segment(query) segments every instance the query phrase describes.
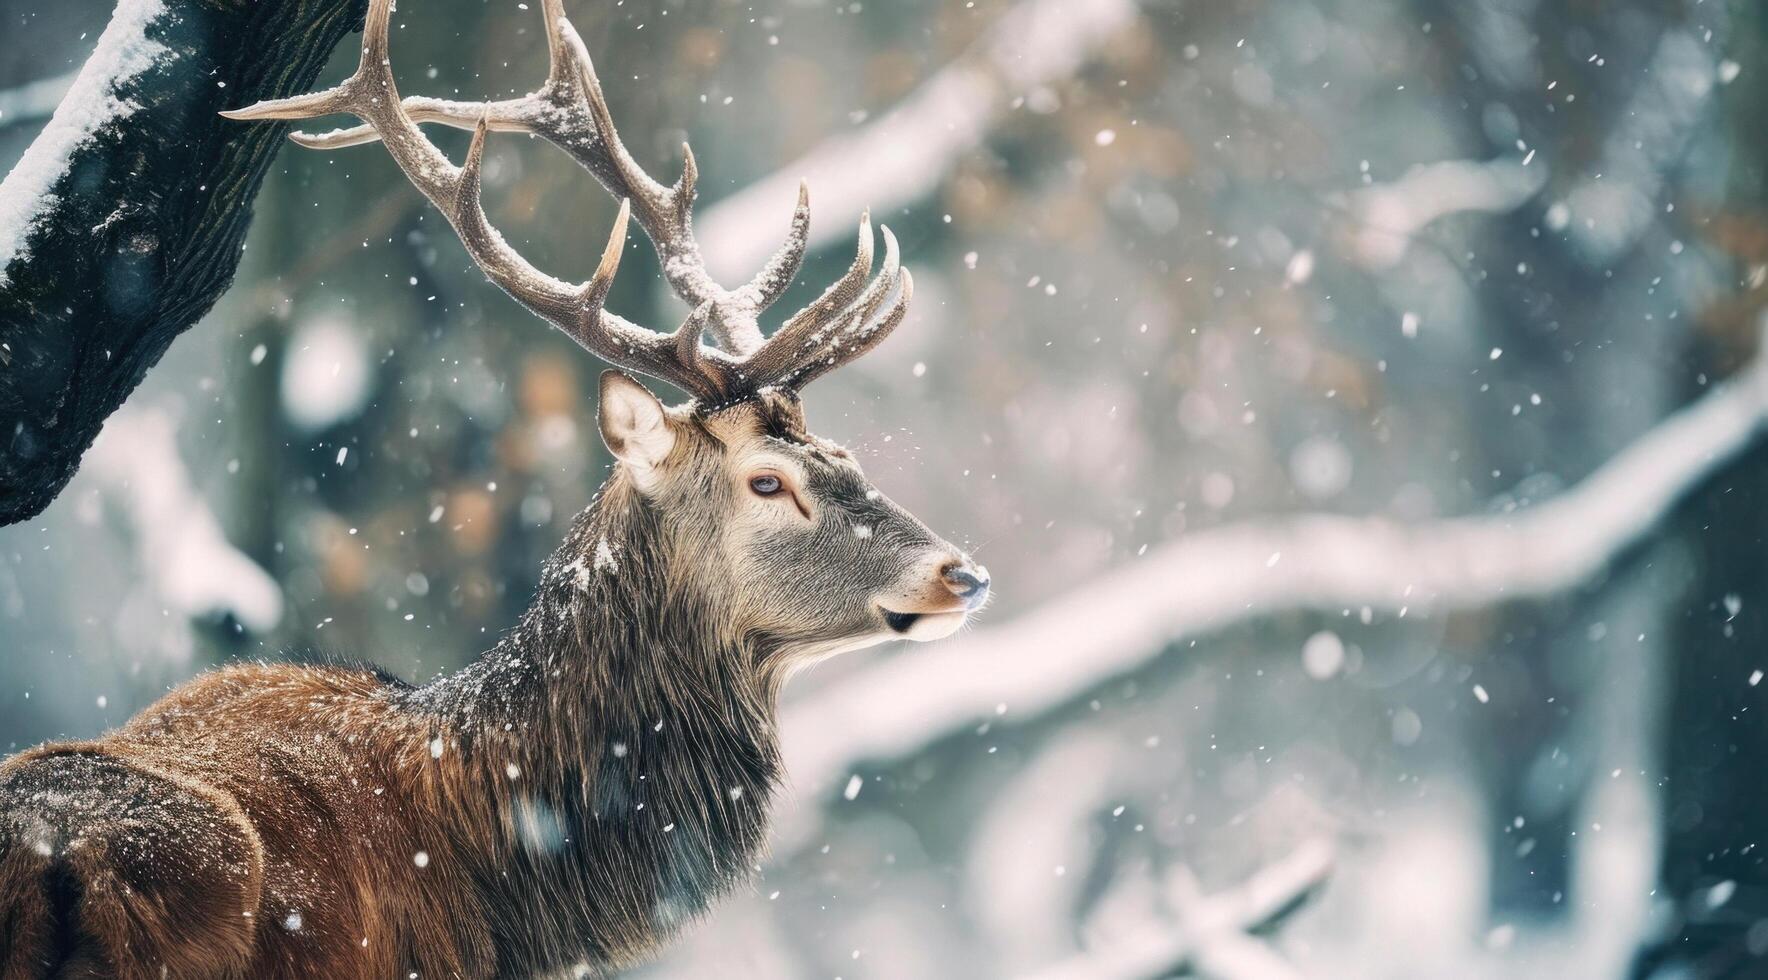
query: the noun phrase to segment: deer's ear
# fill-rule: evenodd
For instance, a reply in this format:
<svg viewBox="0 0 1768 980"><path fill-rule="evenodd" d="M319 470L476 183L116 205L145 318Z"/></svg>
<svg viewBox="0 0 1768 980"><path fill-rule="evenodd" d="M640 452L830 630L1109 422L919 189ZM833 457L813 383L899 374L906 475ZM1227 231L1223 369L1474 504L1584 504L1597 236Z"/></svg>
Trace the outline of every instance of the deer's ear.
<svg viewBox="0 0 1768 980"><path fill-rule="evenodd" d="M612 454L630 467L641 482L669 455L676 438L660 401L643 385L621 372L608 369L600 377L599 427L605 443Z"/></svg>

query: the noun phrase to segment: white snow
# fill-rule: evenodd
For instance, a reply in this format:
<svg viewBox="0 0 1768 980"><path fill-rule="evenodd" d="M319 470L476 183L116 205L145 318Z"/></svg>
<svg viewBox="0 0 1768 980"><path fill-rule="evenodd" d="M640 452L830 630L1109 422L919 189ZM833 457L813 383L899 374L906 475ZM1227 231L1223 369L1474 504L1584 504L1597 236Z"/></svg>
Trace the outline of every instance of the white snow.
<svg viewBox="0 0 1768 980"><path fill-rule="evenodd" d="M280 376L280 397L285 413L296 426L307 432L315 432L357 416L366 404L371 390L373 373L366 347L359 333L347 324L331 318L320 318L303 325L292 339Z"/></svg>
<svg viewBox="0 0 1768 980"><path fill-rule="evenodd" d="M1330 630L1313 633L1305 642L1302 649L1302 658L1304 669L1309 676L1316 680L1327 680L1338 673L1345 661L1345 648L1340 638Z"/></svg>
<svg viewBox="0 0 1768 980"><path fill-rule="evenodd" d="M86 456L85 469L120 506L139 542L137 549L142 575L162 604L190 618L226 611L255 633L267 632L281 619L284 606L281 589L270 575L227 540L219 520L192 482L177 445L175 420L158 408L126 408L113 415Z"/></svg>
<svg viewBox="0 0 1768 980"><path fill-rule="evenodd" d="M586 565L582 557L577 557L566 569L571 575L576 588L582 591L588 591L593 583L590 566Z"/></svg>
<svg viewBox="0 0 1768 980"><path fill-rule="evenodd" d="M166 11L162 0L121 0L94 50L48 123L0 185L0 285L4 285L9 265L23 257L26 239L55 202L50 189L66 169L72 154L102 127L141 108L117 96L115 84L135 78L160 61L177 56L169 48L145 36L148 26Z"/></svg>
<svg viewBox="0 0 1768 980"><path fill-rule="evenodd" d="M1300 249L1293 253L1286 263L1285 272L1285 278L1289 283L1297 285L1305 284L1312 276L1315 266L1315 255L1310 249Z"/></svg>
<svg viewBox="0 0 1768 980"><path fill-rule="evenodd" d="M596 570L605 574L615 574L618 570L618 564L612 547L605 536L598 540L594 555L594 566Z"/></svg>

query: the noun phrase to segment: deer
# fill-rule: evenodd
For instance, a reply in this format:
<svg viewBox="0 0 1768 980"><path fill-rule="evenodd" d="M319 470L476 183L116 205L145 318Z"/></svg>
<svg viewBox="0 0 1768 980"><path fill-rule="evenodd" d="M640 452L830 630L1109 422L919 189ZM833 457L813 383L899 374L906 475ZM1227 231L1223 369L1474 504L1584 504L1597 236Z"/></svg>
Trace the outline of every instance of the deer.
<svg viewBox="0 0 1768 980"><path fill-rule="evenodd" d="M935 640L958 631L990 595L987 570L874 488L850 451L807 430L800 393L805 385L871 350L903 321L914 287L890 230L876 276L869 218L861 217L855 261L812 302L765 335L758 318L794 281L807 248L808 196L802 185L785 242L748 284L727 290L709 276L690 226L697 171L689 148L673 187L650 178L621 143L586 48L557 0L541 0L550 65L544 85L523 98L477 103L399 96L388 58L390 0L371 0L357 70L338 87L227 112L235 120L300 120L347 112L358 126L291 139L316 150L379 142L408 180L448 219L473 262L509 296L612 366L599 381L598 427L614 462L606 480L543 568L532 604L513 627L473 663L418 686L355 664L236 664L198 675L101 738L37 745L0 764L0 978L453 978L605 975L643 959L745 878L765 849L770 802L783 777L775 708L787 677L814 661L894 639ZM489 223L481 202L481 160L488 131L532 133L564 150L622 202L600 261L588 281L568 284L533 267ZM641 326L603 308L634 219L661 256L664 278L693 311L671 332ZM426 122L473 130L464 164L456 167L419 128ZM631 374L675 385L689 400L669 407Z"/></svg>

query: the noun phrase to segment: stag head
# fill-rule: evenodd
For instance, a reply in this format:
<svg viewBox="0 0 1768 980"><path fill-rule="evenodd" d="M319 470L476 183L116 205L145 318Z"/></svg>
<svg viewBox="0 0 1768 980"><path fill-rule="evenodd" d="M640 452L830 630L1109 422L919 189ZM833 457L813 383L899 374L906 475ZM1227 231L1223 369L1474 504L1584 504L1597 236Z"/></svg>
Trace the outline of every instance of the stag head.
<svg viewBox="0 0 1768 980"><path fill-rule="evenodd" d="M688 405L668 410L645 388L617 372L607 372L602 381L602 430L621 467L608 493L637 492L658 512L676 554L693 593L715 597L729 628L787 666L896 637L928 641L951 634L987 596L988 573L874 488L850 453L805 431L799 401L788 393L770 391L710 414Z"/></svg>
<svg viewBox="0 0 1768 980"><path fill-rule="evenodd" d="M875 276L870 218L861 216L855 260L837 281L768 336L758 320L794 280L804 257L809 225L808 189L802 185L784 243L749 283L727 290L708 274L690 224L698 168L686 144L681 178L666 187L644 172L621 142L587 51L557 0L542 2L551 68L542 87L521 98L491 103L399 97L387 52L391 0L370 0L359 67L347 81L324 92L258 104L226 115L239 119L305 119L336 113L352 113L362 125L322 134L294 133L291 138L308 148L331 149L380 140L407 178L449 219L473 260L513 298L610 364L669 383L691 396L687 403L667 408L649 390L619 370L603 374L600 390L600 431L619 464L601 498L608 507L647 510L663 530L673 557L669 587L705 598L728 630L768 656L793 663L898 637L923 640L949 636L988 595L987 572L874 489L848 451L808 433L798 393L810 382L872 349L903 321L914 288L911 274L900 265L896 238L883 227L884 259ZM533 133L565 151L622 202L600 262L588 281L567 284L530 265L489 223L480 201L480 169L486 135L491 130ZM693 312L671 332L640 327L603 307L624 249L628 220L636 220L658 252L666 280ZM464 165L456 166L422 133L419 123L438 123L474 131Z"/></svg>

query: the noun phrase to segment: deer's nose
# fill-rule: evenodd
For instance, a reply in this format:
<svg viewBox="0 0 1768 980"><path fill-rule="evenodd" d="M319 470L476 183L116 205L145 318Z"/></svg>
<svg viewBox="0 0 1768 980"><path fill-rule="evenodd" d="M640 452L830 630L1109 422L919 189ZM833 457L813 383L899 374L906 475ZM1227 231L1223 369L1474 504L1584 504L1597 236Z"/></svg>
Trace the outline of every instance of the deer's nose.
<svg viewBox="0 0 1768 980"><path fill-rule="evenodd" d="M954 595L965 601L967 607L974 608L982 603L986 598L990 584L988 572L984 567L965 560L952 562L942 569L941 579Z"/></svg>

